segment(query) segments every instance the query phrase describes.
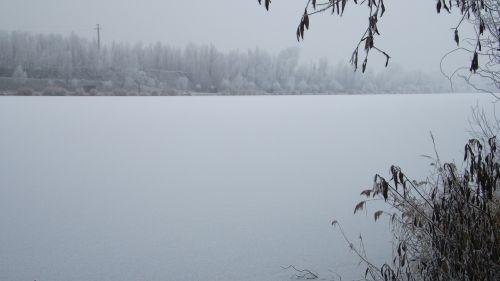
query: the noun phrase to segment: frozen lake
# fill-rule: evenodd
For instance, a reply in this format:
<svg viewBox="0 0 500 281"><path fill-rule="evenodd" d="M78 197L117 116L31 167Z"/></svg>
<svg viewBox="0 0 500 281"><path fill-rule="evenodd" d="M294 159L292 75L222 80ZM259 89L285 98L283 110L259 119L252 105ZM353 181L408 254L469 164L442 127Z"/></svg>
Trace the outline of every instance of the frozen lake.
<svg viewBox="0 0 500 281"><path fill-rule="evenodd" d="M472 106L478 103L492 109L490 95L470 95L296 96L224 97L0 97L0 280L77 281L199 281L255 281L292 279L293 272L283 270L280 266L293 265L320 273L321 278L331 280L337 272L344 275L344 280L361 276L364 272L330 223L334 219L339 220L354 241L360 232L371 235L367 254L373 259L380 260L389 255L388 222L372 223L372 213L353 215L354 204L359 201L359 192L371 186L374 173L388 174L390 164L396 164L418 179L430 170L429 161L419 155L434 153L429 131L433 132L442 159L460 161Z"/></svg>

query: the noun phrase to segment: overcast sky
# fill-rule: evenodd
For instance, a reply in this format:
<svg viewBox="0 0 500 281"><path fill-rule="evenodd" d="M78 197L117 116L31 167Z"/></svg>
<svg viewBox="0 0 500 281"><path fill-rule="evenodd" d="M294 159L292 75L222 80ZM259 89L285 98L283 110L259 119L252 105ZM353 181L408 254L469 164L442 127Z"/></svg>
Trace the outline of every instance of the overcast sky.
<svg viewBox="0 0 500 281"><path fill-rule="evenodd" d="M246 49L258 47L274 52L288 47L300 46L302 58L311 59L325 57L334 63L348 60L366 25L367 7L355 7L353 1L349 1L344 15L341 19L328 13L311 17L311 30L305 34L305 42L297 43L295 36L295 30L307 0L273 0L269 13L254 0L191 0L187 1L171 0L15 0L2 0L0 12L0 30L22 30L37 33L56 33L67 34L73 31L79 35L89 38L95 38L95 24L102 24L102 42L122 41L150 43L161 41L166 44L182 47L191 42L199 44L213 44L220 50ZM383 36L375 40L377 45L390 53L394 62L407 68L435 71L439 70L439 61L442 55L454 47L452 27L456 24L457 15L435 14L435 0L386 0L387 11L378 26ZM375 69L383 63L373 60L368 63ZM468 58L463 58L464 64L469 64Z"/></svg>

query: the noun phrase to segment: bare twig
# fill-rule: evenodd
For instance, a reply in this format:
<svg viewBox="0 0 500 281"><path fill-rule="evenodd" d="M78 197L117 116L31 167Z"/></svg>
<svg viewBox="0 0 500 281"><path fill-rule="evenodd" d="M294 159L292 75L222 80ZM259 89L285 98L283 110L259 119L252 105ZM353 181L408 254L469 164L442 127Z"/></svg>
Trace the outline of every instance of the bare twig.
<svg viewBox="0 0 500 281"><path fill-rule="evenodd" d="M286 267L281 266L281 268L286 270L288 269L292 269L299 273L295 276L300 279L304 279L309 280L318 279L318 274L314 273L311 271L307 269L299 269L297 268L293 265L288 265L290 266Z"/></svg>

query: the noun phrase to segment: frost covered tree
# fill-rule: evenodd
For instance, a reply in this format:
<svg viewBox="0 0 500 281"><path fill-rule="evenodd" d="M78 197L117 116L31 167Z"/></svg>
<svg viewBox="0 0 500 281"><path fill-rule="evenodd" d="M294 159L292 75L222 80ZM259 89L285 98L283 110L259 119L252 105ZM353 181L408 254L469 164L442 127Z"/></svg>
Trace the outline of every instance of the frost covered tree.
<svg viewBox="0 0 500 281"><path fill-rule="evenodd" d="M290 77L292 77L294 74L299 61L299 48L288 48L283 50L277 54L275 72L276 70L276 79L278 83L282 85L286 85Z"/></svg>
<svg viewBox="0 0 500 281"><path fill-rule="evenodd" d="M148 79L147 75L144 71L140 70L135 70L132 75L132 79L134 82L137 88L138 93L141 94L142 89L145 84L147 83Z"/></svg>
<svg viewBox="0 0 500 281"><path fill-rule="evenodd" d="M189 88L189 81L187 77L179 77L176 81L176 87L178 90L187 91Z"/></svg>
<svg viewBox="0 0 500 281"><path fill-rule="evenodd" d="M178 90L215 93L234 88L234 81L243 80L239 91L231 91L235 94L298 93L317 93L330 94L350 92L358 93L361 88L381 92L395 92L397 88L387 88L387 85L403 86L399 90L405 90L404 84L388 83L383 87L379 85L383 82L367 75L361 80L348 68L336 69L334 65L325 60L301 62L299 48L290 48L274 54L259 48L242 51L219 52L214 46L189 44L184 48L177 48L159 43L147 45L114 42L102 45L100 51L96 50L95 42L80 37L74 34L67 36L39 34L33 34L25 32L0 32L0 76L10 78L20 64L29 78L52 80L73 87L72 79L101 86L106 81L111 81L114 88L134 89L134 93L144 92L144 85L148 85L148 89L160 92L174 88ZM423 79L421 85L414 85L418 88L432 89L433 81ZM138 70L144 71L147 77L136 84ZM188 86L176 81L181 77L188 79ZM346 77L355 81L347 80L340 82Z"/></svg>
<svg viewBox="0 0 500 281"><path fill-rule="evenodd" d="M68 85L73 76L73 69L72 56L71 51L67 50L62 54L61 59L61 67L60 72L66 83L66 85Z"/></svg>
<svg viewBox="0 0 500 281"><path fill-rule="evenodd" d="M12 78L17 82L15 83L23 84L25 83L28 77L26 72L23 69L21 65L18 65L14 71L12 75Z"/></svg>

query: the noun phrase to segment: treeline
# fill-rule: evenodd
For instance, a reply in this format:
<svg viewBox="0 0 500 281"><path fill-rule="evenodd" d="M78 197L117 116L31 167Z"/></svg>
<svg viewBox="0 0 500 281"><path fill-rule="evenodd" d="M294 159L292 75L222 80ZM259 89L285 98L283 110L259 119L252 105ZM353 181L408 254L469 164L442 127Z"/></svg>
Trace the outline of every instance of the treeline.
<svg viewBox="0 0 500 281"><path fill-rule="evenodd" d="M275 55L258 48L246 51L220 52L213 46L188 44L185 48L172 47L161 43L146 45L139 43L133 44L116 42L98 47L96 42L72 34L68 36L37 34L17 31L9 32L0 32L0 77L11 78L20 86L29 86L29 80L57 80L64 88L72 90L93 84L100 90L110 91L118 89L143 93L173 90L191 92L233 94L259 94L350 93L375 93L440 92L449 90L440 77L431 76L418 72L406 72L396 66L379 74L368 73L362 74L353 72L351 67L343 63L332 65L325 59L301 64L298 48L288 48Z"/></svg>

